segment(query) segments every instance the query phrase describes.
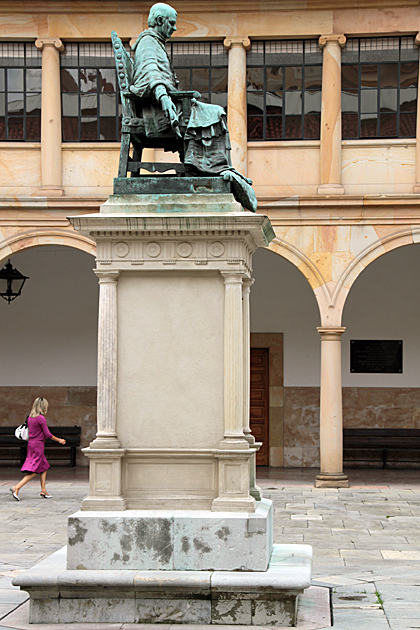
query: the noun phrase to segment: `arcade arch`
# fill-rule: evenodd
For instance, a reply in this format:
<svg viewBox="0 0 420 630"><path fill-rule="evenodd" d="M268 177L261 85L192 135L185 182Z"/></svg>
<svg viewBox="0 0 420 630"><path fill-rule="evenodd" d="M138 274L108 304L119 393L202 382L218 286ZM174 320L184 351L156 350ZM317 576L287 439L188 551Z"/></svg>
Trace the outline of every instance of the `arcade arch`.
<svg viewBox="0 0 420 630"><path fill-rule="evenodd" d="M258 440L262 435L258 419L265 410L261 410L261 390L253 391L257 386L254 380L260 378L261 370L256 363L262 361L262 357L253 357L257 350L265 349L268 366L268 391L269 403L264 421L269 427L269 465L274 466L317 466L319 462L319 382L320 346L316 328L319 324L319 313L314 293L305 277L295 265L271 249L260 249L255 252L253 262L255 283L252 287L250 300L251 314L251 420L251 427Z"/></svg>
<svg viewBox="0 0 420 630"><path fill-rule="evenodd" d="M64 242L78 244L77 248L59 244L49 244L53 238L51 234L37 237L38 242L29 236L19 239L19 245L26 244L27 248L6 255L11 258L11 262L25 275L29 277L20 296L10 304L0 299L0 309L2 360L0 364L0 393L1 423L8 426L18 425L27 414L33 399L39 394L50 400L49 420L50 426L77 425L82 426L82 446L86 446L94 438L96 431L96 376L97 344L98 290L97 278L93 272L94 260L91 253L92 245L80 239L68 237ZM87 465L84 456L79 452L77 465ZM8 251L3 246L2 254Z"/></svg>
<svg viewBox="0 0 420 630"><path fill-rule="evenodd" d="M354 282L347 298L343 314L343 325L347 328L343 340L342 364L343 386L343 427L357 427L420 428L420 373L418 369L418 358L420 354L420 335L418 325L420 314L420 295L416 290L416 279L420 265L420 243L404 246L400 245L378 257L363 270ZM399 374L351 374L350 369L350 345L352 339L384 339L401 340L403 344L403 372ZM399 240L393 239L391 244L397 244Z"/></svg>

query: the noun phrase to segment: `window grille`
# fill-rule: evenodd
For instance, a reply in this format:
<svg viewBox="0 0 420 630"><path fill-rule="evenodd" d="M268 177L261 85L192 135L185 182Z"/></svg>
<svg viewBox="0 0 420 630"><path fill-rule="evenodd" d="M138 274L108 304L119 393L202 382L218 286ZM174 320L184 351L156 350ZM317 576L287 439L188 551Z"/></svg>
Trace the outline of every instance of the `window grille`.
<svg viewBox="0 0 420 630"><path fill-rule="evenodd" d="M121 121L121 107L113 49L110 42L91 43L85 42L65 43L65 51L60 55L61 75L62 123L62 136L64 142L93 141L118 141L120 137ZM131 52L128 43L126 49Z"/></svg>
<svg viewBox="0 0 420 630"><path fill-rule="evenodd" d="M279 41L253 41L247 55L247 112L248 140L279 140L320 139L321 94L322 78L322 53L317 40L283 40Z"/></svg>
<svg viewBox="0 0 420 630"><path fill-rule="evenodd" d="M41 53L35 46L34 42L0 42L0 141L40 141L41 135Z"/></svg>
<svg viewBox="0 0 420 630"><path fill-rule="evenodd" d="M167 50L179 82L178 90L196 90L202 94L201 101L217 104L227 109L228 54L227 50L223 47L223 42L166 42Z"/></svg>
<svg viewBox="0 0 420 630"><path fill-rule="evenodd" d="M342 139L416 137L416 120L419 64L419 53L412 36L399 37L353 38L348 40L342 52Z"/></svg>

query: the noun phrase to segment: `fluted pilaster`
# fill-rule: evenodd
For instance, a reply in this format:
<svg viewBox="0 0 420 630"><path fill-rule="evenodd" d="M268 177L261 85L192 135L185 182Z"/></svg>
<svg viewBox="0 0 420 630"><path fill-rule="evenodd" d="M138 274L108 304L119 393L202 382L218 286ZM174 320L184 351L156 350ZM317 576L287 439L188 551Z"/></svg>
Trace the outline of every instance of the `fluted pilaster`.
<svg viewBox="0 0 420 630"><path fill-rule="evenodd" d="M255 440L251 433L250 426L250 289L255 280L247 278L243 280L243 339L244 377L244 381L243 430L245 436L249 443L250 444L254 444Z"/></svg>
<svg viewBox="0 0 420 630"><path fill-rule="evenodd" d="M225 289L224 324L224 407L225 429L224 440L220 443L220 448L234 448L245 449L249 448L248 442L245 438L243 430L244 420L244 352L242 291L243 283L243 273L221 273L224 277Z"/></svg>
<svg viewBox="0 0 420 630"><path fill-rule="evenodd" d="M98 383L97 406L97 435L95 439L90 448L118 448L120 445L117 439L116 424L117 371L117 287L119 271L113 272L96 272L99 278L100 291L99 298L98 343Z"/></svg>

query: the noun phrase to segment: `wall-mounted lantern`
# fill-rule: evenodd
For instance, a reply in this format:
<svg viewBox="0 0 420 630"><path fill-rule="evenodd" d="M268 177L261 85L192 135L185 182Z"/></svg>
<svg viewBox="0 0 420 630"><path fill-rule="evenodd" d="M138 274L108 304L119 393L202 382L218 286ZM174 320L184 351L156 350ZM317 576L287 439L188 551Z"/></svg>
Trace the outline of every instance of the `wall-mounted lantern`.
<svg viewBox="0 0 420 630"><path fill-rule="evenodd" d="M0 271L0 296L6 300L9 304L20 295L25 281L29 278L21 274L15 267L14 269L9 259L5 266Z"/></svg>

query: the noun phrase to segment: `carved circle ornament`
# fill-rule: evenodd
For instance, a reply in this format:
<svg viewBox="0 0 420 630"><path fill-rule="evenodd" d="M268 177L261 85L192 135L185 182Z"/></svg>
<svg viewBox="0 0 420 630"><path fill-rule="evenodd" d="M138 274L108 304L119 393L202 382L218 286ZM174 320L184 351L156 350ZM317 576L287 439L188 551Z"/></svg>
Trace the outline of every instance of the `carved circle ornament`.
<svg viewBox="0 0 420 630"><path fill-rule="evenodd" d="M156 242L151 242L147 244L146 248L146 252L151 258L155 258L160 255L161 250L161 246Z"/></svg>
<svg viewBox="0 0 420 630"><path fill-rule="evenodd" d="M180 257L186 258L189 257L192 253L193 249L191 244L188 242L181 242L177 247L177 251Z"/></svg>
<svg viewBox="0 0 420 630"><path fill-rule="evenodd" d="M222 256L225 250L223 243L219 242L213 242L210 246L210 252L213 257L218 257Z"/></svg>
<svg viewBox="0 0 420 630"><path fill-rule="evenodd" d="M120 258L124 258L129 252L129 247L127 243L123 242L119 242L115 244L114 250L116 255Z"/></svg>

